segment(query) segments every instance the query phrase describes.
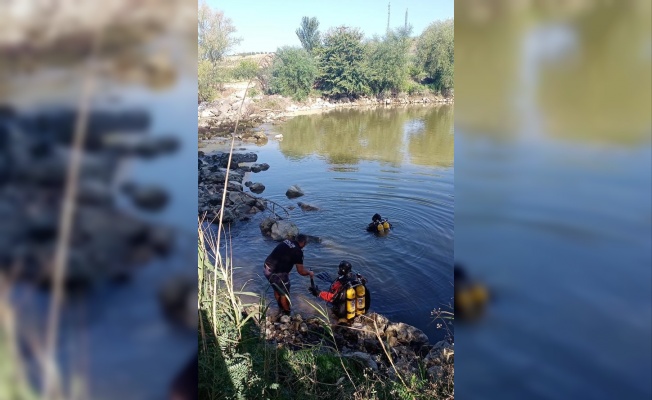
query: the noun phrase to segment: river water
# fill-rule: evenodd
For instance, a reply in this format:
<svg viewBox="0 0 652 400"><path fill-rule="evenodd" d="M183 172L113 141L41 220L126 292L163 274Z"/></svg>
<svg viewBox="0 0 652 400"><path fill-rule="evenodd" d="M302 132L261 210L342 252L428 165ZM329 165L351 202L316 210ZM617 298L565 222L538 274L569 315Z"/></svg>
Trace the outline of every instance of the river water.
<svg viewBox="0 0 652 400"><path fill-rule="evenodd" d="M575 19L531 21L530 16L496 18L482 29L456 14L456 170L455 259L466 264L470 274L485 283L494 295L484 319L471 326L456 326L456 393L460 398L541 399L651 399L652 353L651 235L652 227L650 112L650 67L649 2L631 2L645 8L594 5Z"/></svg>
<svg viewBox="0 0 652 400"><path fill-rule="evenodd" d="M304 248L304 265L316 272L326 271L334 275L340 260L350 260L355 270L366 276L372 296L371 310L422 329L432 341L443 338L445 333L432 322L431 311L436 308L448 309L453 299L452 269L453 259L454 165L453 106L439 106L358 110L339 110L320 115L298 116L280 125L263 127L272 137L280 133L284 136L280 141L273 139L261 146L249 145L244 149L258 153L258 162L271 164L268 171L248 174L244 179L262 183L267 187L261 195L285 207L296 206L288 213L301 232L320 237L322 243L311 243ZM268 213L256 215L251 221L237 223L231 227L232 248L235 280L249 291L261 293L268 283L262 275L262 263L277 243L261 235L259 223ZM291 275L293 308L303 313L315 313L306 300L315 301L308 293L309 280L293 270ZM393 224L392 231L382 237L365 231L373 213L379 213ZM306 194L292 201L284 195L288 187L297 183ZM304 212L295 204L299 201L316 206L320 211ZM327 288L328 283L315 280L321 288ZM266 297L273 302L272 292L267 292Z"/></svg>

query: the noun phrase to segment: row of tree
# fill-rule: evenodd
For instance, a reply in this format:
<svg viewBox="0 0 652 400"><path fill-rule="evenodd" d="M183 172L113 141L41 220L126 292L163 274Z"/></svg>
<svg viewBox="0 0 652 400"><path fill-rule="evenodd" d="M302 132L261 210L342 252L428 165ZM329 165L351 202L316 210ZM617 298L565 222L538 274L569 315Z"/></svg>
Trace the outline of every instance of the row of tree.
<svg viewBox="0 0 652 400"><path fill-rule="evenodd" d="M296 33L302 46L278 48L272 63L259 69L256 74L263 90L271 94L281 94L301 101L313 92L330 98L355 97L366 95L385 97L403 93L415 94L431 91L445 95L453 94L454 43L453 20L437 21L428 26L418 37L411 36L412 28L408 26L387 31L383 37L366 38L361 30L345 26L332 28L322 35L319 30L319 21L315 18L304 17ZM211 100L216 86L234 76L229 75L234 69L227 70L221 62L229 50L239 43L241 39L234 36L236 30L231 21L220 10L213 10L203 2L199 7L198 36L199 64L199 88L200 100Z"/></svg>
<svg viewBox="0 0 652 400"><path fill-rule="evenodd" d="M445 95L451 94L453 89L454 46L453 41L453 20L437 21L428 26L418 38L411 37L411 26L390 30L383 36L366 40L361 30L349 27L338 27L330 29L322 36L318 30L319 24L317 18L304 17L296 33L303 47L284 47L277 50L274 62L268 71L261 71L262 82L270 82L265 89L272 93L282 94L300 100L316 89L328 97L357 97L363 95L388 96L406 92L411 93L422 92L429 89Z"/></svg>

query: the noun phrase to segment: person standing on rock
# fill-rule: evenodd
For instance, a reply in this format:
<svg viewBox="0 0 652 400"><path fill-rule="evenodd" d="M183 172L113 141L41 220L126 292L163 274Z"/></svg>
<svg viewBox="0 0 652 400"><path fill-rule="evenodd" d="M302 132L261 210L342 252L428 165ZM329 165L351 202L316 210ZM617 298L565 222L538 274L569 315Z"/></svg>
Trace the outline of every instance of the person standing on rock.
<svg viewBox="0 0 652 400"><path fill-rule="evenodd" d="M279 307L280 312L286 315L290 315L290 304L289 300L290 286L289 274L295 264L299 274L303 276L310 276L311 280L314 276L314 273L306 269L303 264L304 255L302 250L307 243L307 236L299 233L294 240L285 240L276 246L266 259L264 263L264 274L274 290L274 295Z"/></svg>

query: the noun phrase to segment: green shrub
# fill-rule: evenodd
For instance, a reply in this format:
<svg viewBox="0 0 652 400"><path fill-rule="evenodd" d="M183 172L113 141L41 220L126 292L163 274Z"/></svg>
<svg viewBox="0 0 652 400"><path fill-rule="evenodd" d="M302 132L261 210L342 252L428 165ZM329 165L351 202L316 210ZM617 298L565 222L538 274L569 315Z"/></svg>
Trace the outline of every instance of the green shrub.
<svg viewBox="0 0 652 400"><path fill-rule="evenodd" d="M365 46L362 41L363 33L358 29L346 27L338 27L328 31L324 37L322 46L315 50L319 61L319 71L318 88L322 90L325 95L332 97L364 95L370 93L369 82L370 71L365 60Z"/></svg>
<svg viewBox="0 0 652 400"><path fill-rule="evenodd" d="M445 95L451 93L454 85L454 23L452 19L444 21L437 21L428 26L421 35L417 43L417 57L418 63L424 71L428 82L433 84L436 91Z"/></svg>
<svg viewBox="0 0 652 400"><path fill-rule="evenodd" d="M252 60L241 60L235 68L231 72L232 77L237 80L248 80L256 77L258 70L258 63Z"/></svg>
<svg viewBox="0 0 652 400"><path fill-rule="evenodd" d="M198 64L198 95L199 101L212 101L223 83L223 81L220 77L219 71L215 64L208 60L200 60Z"/></svg>
<svg viewBox="0 0 652 400"><path fill-rule="evenodd" d="M255 97L259 95L261 93L255 88L249 88L247 92L247 97Z"/></svg>
<svg viewBox="0 0 652 400"><path fill-rule="evenodd" d="M269 84L269 89L272 94L279 94L291 97L295 100L301 101L307 97L311 90L317 74L317 67L315 62L311 56L303 49L295 47L285 47L278 49L271 70L271 76Z"/></svg>
<svg viewBox="0 0 652 400"><path fill-rule="evenodd" d="M409 57L408 59L409 47L411 42L409 36L410 30L399 29L389 31L382 40L378 40L372 41L369 45L368 62L369 68L369 84L374 94L392 93L395 94L403 90L407 83Z"/></svg>

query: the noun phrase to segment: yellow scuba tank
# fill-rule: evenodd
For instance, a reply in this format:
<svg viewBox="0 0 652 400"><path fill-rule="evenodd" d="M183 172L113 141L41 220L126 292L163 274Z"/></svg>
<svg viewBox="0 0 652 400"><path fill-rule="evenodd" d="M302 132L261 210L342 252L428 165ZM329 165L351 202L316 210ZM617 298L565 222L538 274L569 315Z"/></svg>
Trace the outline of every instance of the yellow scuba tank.
<svg viewBox="0 0 652 400"><path fill-rule="evenodd" d="M383 232L384 231L384 227L382 223L379 223L377 226L377 230L380 232Z"/></svg>
<svg viewBox="0 0 652 400"><path fill-rule="evenodd" d="M356 309L356 291L354 288L350 287L346 290L346 303L347 319L352 319L355 317Z"/></svg>
<svg viewBox="0 0 652 400"><path fill-rule="evenodd" d="M471 295L475 303L480 305L484 305L486 302L488 298L488 294L486 290L482 285L476 284L472 289Z"/></svg>
<svg viewBox="0 0 652 400"><path fill-rule="evenodd" d="M365 285L359 284L361 285L356 286L355 290L356 294L356 315L360 315L365 314L365 298L366 290L364 286Z"/></svg>
<svg viewBox="0 0 652 400"><path fill-rule="evenodd" d="M390 225L386 220L383 224L383 225L384 230L388 230L390 229Z"/></svg>

